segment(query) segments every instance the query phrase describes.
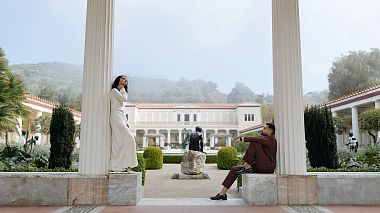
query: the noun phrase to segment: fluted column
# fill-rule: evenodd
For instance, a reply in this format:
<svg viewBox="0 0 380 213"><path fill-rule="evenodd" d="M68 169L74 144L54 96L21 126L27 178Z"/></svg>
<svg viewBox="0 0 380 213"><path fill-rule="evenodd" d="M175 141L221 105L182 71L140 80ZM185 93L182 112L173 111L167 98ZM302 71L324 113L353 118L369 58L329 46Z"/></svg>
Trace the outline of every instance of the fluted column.
<svg viewBox="0 0 380 213"><path fill-rule="evenodd" d="M146 135L148 132L148 131L144 129L143 142L143 148L148 147L147 139Z"/></svg>
<svg viewBox="0 0 380 213"><path fill-rule="evenodd" d="M303 99L301 61L298 0L272 0L272 6L273 64L274 104L274 119L276 127L276 137L278 142L277 163L277 172L280 174L297 175L302 175L306 173L305 139L304 130Z"/></svg>
<svg viewBox="0 0 380 213"><path fill-rule="evenodd" d="M355 106L351 108L352 120L352 132L358 141L361 142L360 138L358 118L358 110L356 106Z"/></svg>
<svg viewBox="0 0 380 213"><path fill-rule="evenodd" d="M182 144L182 134L181 129L178 130L179 134L179 144Z"/></svg>
<svg viewBox="0 0 380 213"><path fill-rule="evenodd" d="M109 120L110 108L110 102L109 95L112 82L113 56L113 44L114 0L87 0L87 7L86 30L83 76L82 116L81 139L80 147L79 174L86 175L103 175L108 173L108 167L110 155L110 144L111 140Z"/></svg>
<svg viewBox="0 0 380 213"><path fill-rule="evenodd" d="M380 100L376 100L375 103L375 109L380 109Z"/></svg>
<svg viewBox="0 0 380 213"><path fill-rule="evenodd" d="M167 129L168 134L166 135L168 135L167 138L167 143L170 148L171 138L171 136L170 129Z"/></svg>

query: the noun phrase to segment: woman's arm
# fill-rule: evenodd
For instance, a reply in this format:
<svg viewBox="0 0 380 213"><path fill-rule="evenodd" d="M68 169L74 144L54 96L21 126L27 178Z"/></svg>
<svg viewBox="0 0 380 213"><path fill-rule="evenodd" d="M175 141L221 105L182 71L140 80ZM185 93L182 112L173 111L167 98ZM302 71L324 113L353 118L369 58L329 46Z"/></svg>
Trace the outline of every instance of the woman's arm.
<svg viewBox="0 0 380 213"><path fill-rule="evenodd" d="M128 97L128 93L126 92L124 88L123 88L119 91L115 88L111 90L111 95L115 97L119 100L123 102L126 102Z"/></svg>

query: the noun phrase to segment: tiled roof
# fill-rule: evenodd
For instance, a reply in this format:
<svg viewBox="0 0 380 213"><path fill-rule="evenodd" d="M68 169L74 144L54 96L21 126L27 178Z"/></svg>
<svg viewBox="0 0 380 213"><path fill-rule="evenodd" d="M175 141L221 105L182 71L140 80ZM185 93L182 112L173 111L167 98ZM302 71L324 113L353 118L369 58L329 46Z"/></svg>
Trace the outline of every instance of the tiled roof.
<svg viewBox="0 0 380 213"><path fill-rule="evenodd" d="M337 98L320 104L319 106L330 105L343 100L357 96L361 95L368 92L373 91L380 88L380 84L378 84L376 85L359 90L348 94Z"/></svg>
<svg viewBox="0 0 380 213"><path fill-rule="evenodd" d="M50 109L51 109L55 108L53 107L60 104L57 102L53 102L42 98L37 96L33 96L32 94L28 93L24 93L24 95L26 98L25 102L33 104ZM73 113L79 116L81 116L81 112L78 110L74 109L70 109ZM38 104L38 102L42 103L43 104Z"/></svg>

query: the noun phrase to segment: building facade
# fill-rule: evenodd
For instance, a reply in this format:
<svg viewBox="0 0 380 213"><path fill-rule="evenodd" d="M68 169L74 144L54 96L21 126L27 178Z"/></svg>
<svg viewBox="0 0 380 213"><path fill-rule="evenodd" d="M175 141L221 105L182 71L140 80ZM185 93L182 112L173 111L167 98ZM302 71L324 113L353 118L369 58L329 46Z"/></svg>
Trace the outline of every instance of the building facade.
<svg viewBox="0 0 380 213"><path fill-rule="evenodd" d="M125 107L128 124L132 133L135 134L138 147L145 147L154 145L159 146L165 149L173 149L180 148L183 141L187 134L194 131L196 126L200 126L203 130L205 149L213 149L220 146L231 146L233 138L237 136L240 130L253 126L258 125L262 123L261 110L261 105L254 103L244 103L240 104L224 103L169 103L165 104L157 103L127 103Z"/></svg>
<svg viewBox="0 0 380 213"><path fill-rule="evenodd" d="M339 116L345 120L345 125L347 128L347 132L337 137L337 143L342 145L348 143L348 133L351 132L357 139L360 145L367 145L371 143L371 138L368 132L364 131L359 128L359 120L360 114L366 111L374 109L380 109L380 84L361 90L352 93L338 98L321 104L321 106L327 106L332 112L334 117Z"/></svg>
<svg viewBox="0 0 380 213"><path fill-rule="evenodd" d="M40 118L42 116L47 115L51 116L53 109L59 103L52 102L42 98L26 93L25 95L25 99L23 102L24 105L27 106L30 113L27 117L21 117L17 119L19 124L18 128L18 132L9 133L9 142L18 142L21 135L22 131L28 132L28 140L33 136L38 136L37 144L49 144L49 136L42 134L38 127L35 127L36 130L33 130L32 126L34 125L36 119ZM81 112L76 110L72 109L72 112L74 116L74 120L76 124L80 124L81 120ZM6 142L0 138L0 142Z"/></svg>

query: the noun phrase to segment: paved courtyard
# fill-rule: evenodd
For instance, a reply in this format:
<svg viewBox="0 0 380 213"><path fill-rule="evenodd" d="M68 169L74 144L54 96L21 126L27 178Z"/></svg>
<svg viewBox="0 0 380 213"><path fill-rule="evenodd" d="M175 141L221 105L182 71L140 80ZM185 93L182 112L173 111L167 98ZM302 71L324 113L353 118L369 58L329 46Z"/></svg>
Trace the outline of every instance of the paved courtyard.
<svg viewBox="0 0 380 213"><path fill-rule="evenodd" d="M207 199L211 196L213 196L220 191L222 183L229 170L219 170L215 164L206 164L205 169L206 173L209 175L210 179L181 180L177 179L171 179L172 173L180 173L180 164L164 164L163 168L159 170L147 170L143 196L143 198L207 198ZM231 188L228 193L228 198L240 198L235 181L235 184Z"/></svg>

